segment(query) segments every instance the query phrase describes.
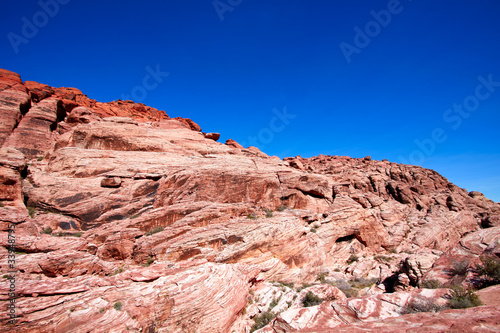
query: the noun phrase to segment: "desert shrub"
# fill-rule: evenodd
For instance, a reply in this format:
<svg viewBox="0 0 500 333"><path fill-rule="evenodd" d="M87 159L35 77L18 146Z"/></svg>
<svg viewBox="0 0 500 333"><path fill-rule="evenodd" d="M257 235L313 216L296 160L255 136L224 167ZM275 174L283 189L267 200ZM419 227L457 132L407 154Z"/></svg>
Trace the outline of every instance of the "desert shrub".
<svg viewBox="0 0 500 333"><path fill-rule="evenodd" d="M288 207L283 205L283 206L278 207L277 211L281 212L287 209Z"/></svg>
<svg viewBox="0 0 500 333"><path fill-rule="evenodd" d="M104 308L100 308L99 311L100 315L101 314L106 310Z"/></svg>
<svg viewBox="0 0 500 333"><path fill-rule="evenodd" d="M347 261L347 264L351 264L359 260L359 257L354 254L351 254Z"/></svg>
<svg viewBox="0 0 500 333"><path fill-rule="evenodd" d="M277 298L275 298L273 299L269 306L269 310L271 310L278 305L279 301L281 300L281 296Z"/></svg>
<svg viewBox="0 0 500 333"><path fill-rule="evenodd" d="M287 288L293 289L294 287L294 283L290 283L279 281L281 282L277 282L284 287L289 287Z"/></svg>
<svg viewBox="0 0 500 333"><path fill-rule="evenodd" d="M83 232L75 232L77 233L69 234L69 236L78 237L78 238L82 236L83 234Z"/></svg>
<svg viewBox="0 0 500 333"><path fill-rule="evenodd" d="M421 299L414 299L409 303L400 309L400 314L403 314L401 315L423 312L437 312L441 311L446 307L438 305L434 303L431 300L423 298Z"/></svg>
<svg viewBox="0 0 500 333"><path fill-rule="evenodd" d="M121 311L122 307L122 303L120 302L116 302L113 307L115 310L120 311Z"/></svg>
<svg viewBox="0 0 500 333"><path fill-rule="evenodd" d="M361 289L368 287L370 287L377 282L378 279L376 278L369 279L361 278L355 278L354 280L350 281L349 280L350 285L354 288Z"/></svg>
<svg viewBox="0 0 500 333"><path fill-rule="evenodd" d="M151 256L149 256L146 261L147 262L141 265L144 267L148 267L154 262L154 258Z"/></svg>
<svg viewBox="0 0 500 333"><path fill-rule="evenodd" d="M347 289L341 291L346 295L347 298L353 298L358 297L358 290L351 288Z"/></svg>
<svg viewBox="0 0 500 333"><path fill-rule="evenodd" d="M342 279L338 279L330 283L332 285L343 291L346 290L351 289L352 287L347 281Z"/></svg>
<svg viewBox="0 0 500 333"><path fill-rule="evenodd" d="M497 284L500 284L500 259L492 256L485 256L480 256L481 264L476 265L476 270L477 274L481 277L480 281L481 287L485 287Z"/></svg>
<svg viewBox="0 0 500 333"><path fill-rule="evenodd" d="M465 276L467 273L470 265L468 261L466 260L462 260L458 261L454 261L452 262L452 266L450 270L450 274L453 276Z"/></svg>
<svg viewBox="0 0 500 333"><path fill-rule="evenodd" d="M41 233L44 234L52 234L53 231L51 227L49 226L45 227L47 228L42 229Z"/></svg>
<svg viewBox="0 0 500 333"><path fill-rule="evenodd" d="M432 279L427 279L421 282L421 288L430 289L437 289L442 287L442 285L438 280Z"/></svg>
<svg viewBox="0 0 500 333"><path fill-rule="evenodd" d="M250 332L253 332L260 329L264 327L268 324L275 318L275 314L271 311L267 311L255 316L254 319L254 323L251 328Z"/></svg>
<svg viewBox="0 0 500 333"><path fill-rule="evenodd" d="M36 211L34 207L28 206L27 209L30 217L33 218L35 214Z"/></svg>
<svg viewBox="0 0 500 333"><path fill-rule="evenodd" d="M448 302L450 308L455 309L461 309L478 306L482 305L482 304L478 296L470 289L465 289L461 286L451 286L451 294L450 298Z"/></svg>
<svg viewBox="0 0 500 333"><path fill-rule="evenodd" d="M324 301L321 298L310 291L309 290L302 301L304 307L309 307L321 304Z"/></svg>
<svg viewBox="0 0 500 333"><path fill-rule="evenodd" d="M270 218L273 217L273 211L268 209L264 209L265 215L266 213L266 218Z"/></svg>
<svg viewBox="0 0 500 333"><path fill-rule="evenodd" d="M252 214L248 214L246 217L247 219L251 219L253 220L257 219L257 217L253 212Z"/></svg>
<svg viewBox="0 0 500 333"><path fill-rule="evenodd" d="M327 275L328 277L328 272L321 272L323 273L319 273L316 280L322 282L320 283L325 283L327 282L326 279Z"/></svg>
<svg viewBox="0 0 500 333"><path fill-rule="evenodd" d="M149 236L163 231L164 229L164 227L160 226L156 227L151 228L148 232L146 232L145 236Z"/></svg>
<svg viewBox="0 0 500 333"><path fill-rule="evenodd" d="M112 276L117 275L125 271L125 268L123 267L119 267L121 268L118 268L114 271L115 272L110 275Z"/></svg>
<svg viewBox="0 0 500 333"><path fill-rule="evenodd" d="M374 259L380 262L389 262L393 260L394 258L392 257L380 255L378 255L374 257Z"/></svg>

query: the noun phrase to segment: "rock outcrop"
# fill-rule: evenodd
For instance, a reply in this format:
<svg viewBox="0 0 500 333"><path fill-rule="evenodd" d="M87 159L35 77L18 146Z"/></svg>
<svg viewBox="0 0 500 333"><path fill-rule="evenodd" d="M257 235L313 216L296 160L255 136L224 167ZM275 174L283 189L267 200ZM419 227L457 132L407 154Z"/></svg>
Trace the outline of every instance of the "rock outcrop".
<svg viewBox="0 0 500 333"><path fill-rule="evenodd" d="M466 280L455 281L446 273L453 260L464 257L473 264L484 253L498 255L500 206L477 192L466 192L432 170L365 158L322 156L307 159L270 157L254 147L245 148L232 139L219 143L219 133L205 133L190 119L168 117L166 113L131 101L96 102L74 88L55 88L29 81L23 82L17 74L0 69L0 270L7 273L12 235L15 228L16 324L9 326L7 312L0 312L1 332L126 332L249 332L256 319L264 315L275 317L262 332L361 330L365 328L412 329L420 320L431 332L440 318L446 323L454 316L468 316L472 320L482 320L497 330L499 308L492 304L475 312L451 310L440 313L401 316L401 310L410 300L426 298L438 304L445 303L448 289L420 289L424 280L437 279L446 287ZM7 274L0 282L0 303L11 303L8 292L12 280ZM318 296L321 304L305 308L304 297ZM467 329L477 327L465 320L456 322L457 327Z"/></svg>

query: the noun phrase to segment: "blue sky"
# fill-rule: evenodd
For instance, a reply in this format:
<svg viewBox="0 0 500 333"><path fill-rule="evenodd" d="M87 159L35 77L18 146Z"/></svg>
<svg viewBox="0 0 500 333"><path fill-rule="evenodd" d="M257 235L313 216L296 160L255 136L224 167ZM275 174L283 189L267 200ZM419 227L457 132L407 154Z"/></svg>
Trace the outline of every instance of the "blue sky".
<svg viewBox="0 0 500 333"><path fill-rule="evenodd" d="M460 187L484 192L491 200L500 201L500 19L500 2L492 0L441 1L421 0L382 1L228 0L101 1L65 0L20 1L6 0L0 13L0 67L20 73L24 80L33 80L51 85L77 87L93 99L109 101L127 97L165 111L171 116L189 117L198 123L205 132L220 132L222 141L231 138L248 145L254 144L270 155L307 157L323 154L383 159L420 165L437 170ZM142 81L151 70L162 73L158 82L151 81L147 91ZM467 109L458 110L465 102Z"/></svg>

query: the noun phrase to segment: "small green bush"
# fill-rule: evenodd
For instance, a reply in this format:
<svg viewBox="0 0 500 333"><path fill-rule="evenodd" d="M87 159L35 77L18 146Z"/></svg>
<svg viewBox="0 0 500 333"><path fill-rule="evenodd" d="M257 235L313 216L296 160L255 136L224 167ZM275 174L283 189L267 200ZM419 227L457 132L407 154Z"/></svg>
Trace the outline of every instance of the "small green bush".
<svg viewBox="0 0 500 333"><path fill-rule="evenodd" d="M308 291L306 295L302 301L304 307L309 307L321 304L323 301L324 300L310 291Z"/></svg>
<svg viewBox="0 0 500 333"><path fill-rule="evenodd" d="M247 220L248 219L256 220L257 218L257 217L253 212L252 214L248 214L247 216Z"/></svg>
<svg viewBox="0 0 500 333"><path fill-rule="evenodd" d="M45 157L41 156L37 158L37 162L38 160L39 162L43 160L44 158Z"/></svg>
<svg viewBox="0 0 500 333"><path fill-rule="evenodd" d="M394 258L392 257L380 255L377 255L373 258L376 260L382 263L385 262L389 262L393 260Z"/></svg>
<svg viewBox="0 0 500 333"><path fill-rule="evenodd" d="M36 215L35 214L36 211L34 207L28 206L27 209L30 217L32 218Z"/></svg>
<svg viewBox="0 0 500 333"><path fill-rule="evenodd" d="M481 264L476 265L476 270L477 274L481 277L480 284L481 282L481 287L485 287L493 285L500 284L500 259L493 256L485 256L480 256Z"/></svg>
<svg viewBox="0 0 500 333"><path fill-rule="evenodd" d="M289 208L286 206L281 206L279 207L278 207L277 211L281 212Z"/></svg>
<svg viewBox="0 0 500 333"><path fill-rule="evenodd" d="M113 307L115 310L120 311L121 311L122 307L122 303L120 302L116 302Z"/></svg>
<svg viewBox="0 0 500 333"><path fill-rule="evenodd" d="M450 308L455 309L461 309L473 307L481 306L482 304L478 296L470 289L465 289L461 286L451 286L451 296L448 302Z"/></svg>
<svg viewBox="0 0 500 333"><path fill-rule="evenodd" d="M276 306L277 306L280 300L281 300L281 295L280 297L276 298L273 299L269 306L269 310L271 310Z"/></svg>
<svg viewBox="0 0 500 333"><path fill-rule="evenodd" d="M347 265L348 263L349 265L359 260L359 257L354 254L351 254L347 261Z"/></svg>
<svg viewBox="0 0 500 333"><path fill-rule="evenodd" d="M121 268L118 268L114 271L115 272L110 275L112 276L117 275L125 271L125 268L123 267L119 267Z"/></svg>
<svg viewBox="0 0 500 333"><path fill-rule="evenodd" d="M142 266L144 267L148 267L154 262L154 258L151 256L149 256L146 262L146 264L145 262Z"/></svg>
<svg viewBox="0 0 500 333"><path fill-rule="evenodd" d="M279 281L281 282L277 282L281 285L285 287L287 287L291 289L295 288L294 287L294 283L290 283Z"/></svg>
<svg viewBox="0 0 500 333"><path fill-rule="evenodd" d="M437 289L442 287L442 285L438 280L434 279L428 279L421 282L421 288L430 289Z"/></svg>
<svg viewBox="0 0 500 333"><path fill-rule="evenodd" d="M461 260L459 261L453 261L452 263L452 267L450 270L450 274L453 276L465 276L467 273L469 269L470 264L469 263L467 260Z"/></svg>
<svg viewBox="0 0 500 333"><path fill-rule="evenodd" d="M424 298L420 299L414 299L409 303L406 306L402 307L400 311L399 311L401 315L408 314L418 313L423 312L438 312L443 310L446 308L443 306L441 306L434 303L431 300Z"/></svg>
<svg viewBox="0 0 500 333"><path fill-rule="evenodd" d="M346 296L348 298L354 298L358 296L358 290L352 288L343 290L342 291Z"/></svg>
<svg viewBox="0 0 500 333"><path fill-rule="evenodd" d="M266 218L270 218L273 217L273 211L268 209L264 209L265 215L266 213Z"/></svg>
<svg viewBox="0 0 500 333"><path fill-rule="evenodd" d="M100 308L99 311L100 315L101 314L106 310L104 308Z"/></svg>
<svg viewBox="0 0 500 333"><path fill-rule="evenodd" d="M149 236L163 231L164 229L164 227L160 226L156 227L154 227L149 230L147 231L149 232L146 232L145 236Z"/></svg>
<svg viewBox="0 0 500 333"><path fill-rule="evenodd" d="M369 279L361 278L356 278L353 280L349 281L349 283L353 288L362 289L368 287L370 287L376 283L378 279L376 278Z"/></svg>
<svg viewBox="0 0 500 333"><path fill-rule="evenodd" d="M321 272L323 273L319 273L316 280L322 282L320 283L325 283L327 282L326 279L327 275L328 277L328 272Z"/></svg>
<svg viewBox="0 0 500 333"><path fill-rule="evenodd" d="M48 234L48 235L52 234L53 231L51 227L49 226L45 227L47 228L42 229L41 233L44 234Z"/></svg>
<svg viewBox="0 0 500 333"><path fill-rule="evenodd" d="M276 315L271 311L267 311L260 314L254 317L254 323L251 328L250 332L253 332L260 329L264 327L268 324L274 319Z"/></svg>

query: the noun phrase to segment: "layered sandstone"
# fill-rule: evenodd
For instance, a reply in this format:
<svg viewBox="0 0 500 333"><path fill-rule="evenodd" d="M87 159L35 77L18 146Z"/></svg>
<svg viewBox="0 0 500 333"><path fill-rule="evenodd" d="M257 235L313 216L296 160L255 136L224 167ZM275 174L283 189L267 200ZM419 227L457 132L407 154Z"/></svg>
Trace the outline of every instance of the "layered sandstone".
<svg viewBox="0 0 500 333"><path fill-rule="evenodd" d="M255 317L273 307L276 317L264 330L270 332L342 329L347 324L389 327L401 317L399 311L410 299L426 297L443 303L447 288L433 291L416 288L426 279L432 278L451 285L445 271L453 258L461 256L476 263L482 253L498 253L498 225L500 206L477 192L466 192L432 170L382 161L325 156L308 159L270 157L253 147L245 148L232 139L219 144L219 133L204 133L192 120L181 118L171 119L162 111L128 101L96 102L75 88L54 88L34 82L22 82L19 75L3 69L0 73L1 150L0 163L0 269L7 271L8 226L15 225L16 249L18 325L0 329L11 332L120 332L129 330L147 332L249 332ZM462 312L492 325L498 308L490 307L476 313ZM358 296L346 297L340 286L364 279L373 282L357 289ZM304 309L302 300L309 290L325 300L318 306ZM441 314L408 318L408 330L418 318L432 326ZM8 280L0 282L2 305L7 303ZM442 313L447 320L461 311ZM2 311L0 321L5 325L9 318ZM291 287L311 283L300 290Z"/></svg>

